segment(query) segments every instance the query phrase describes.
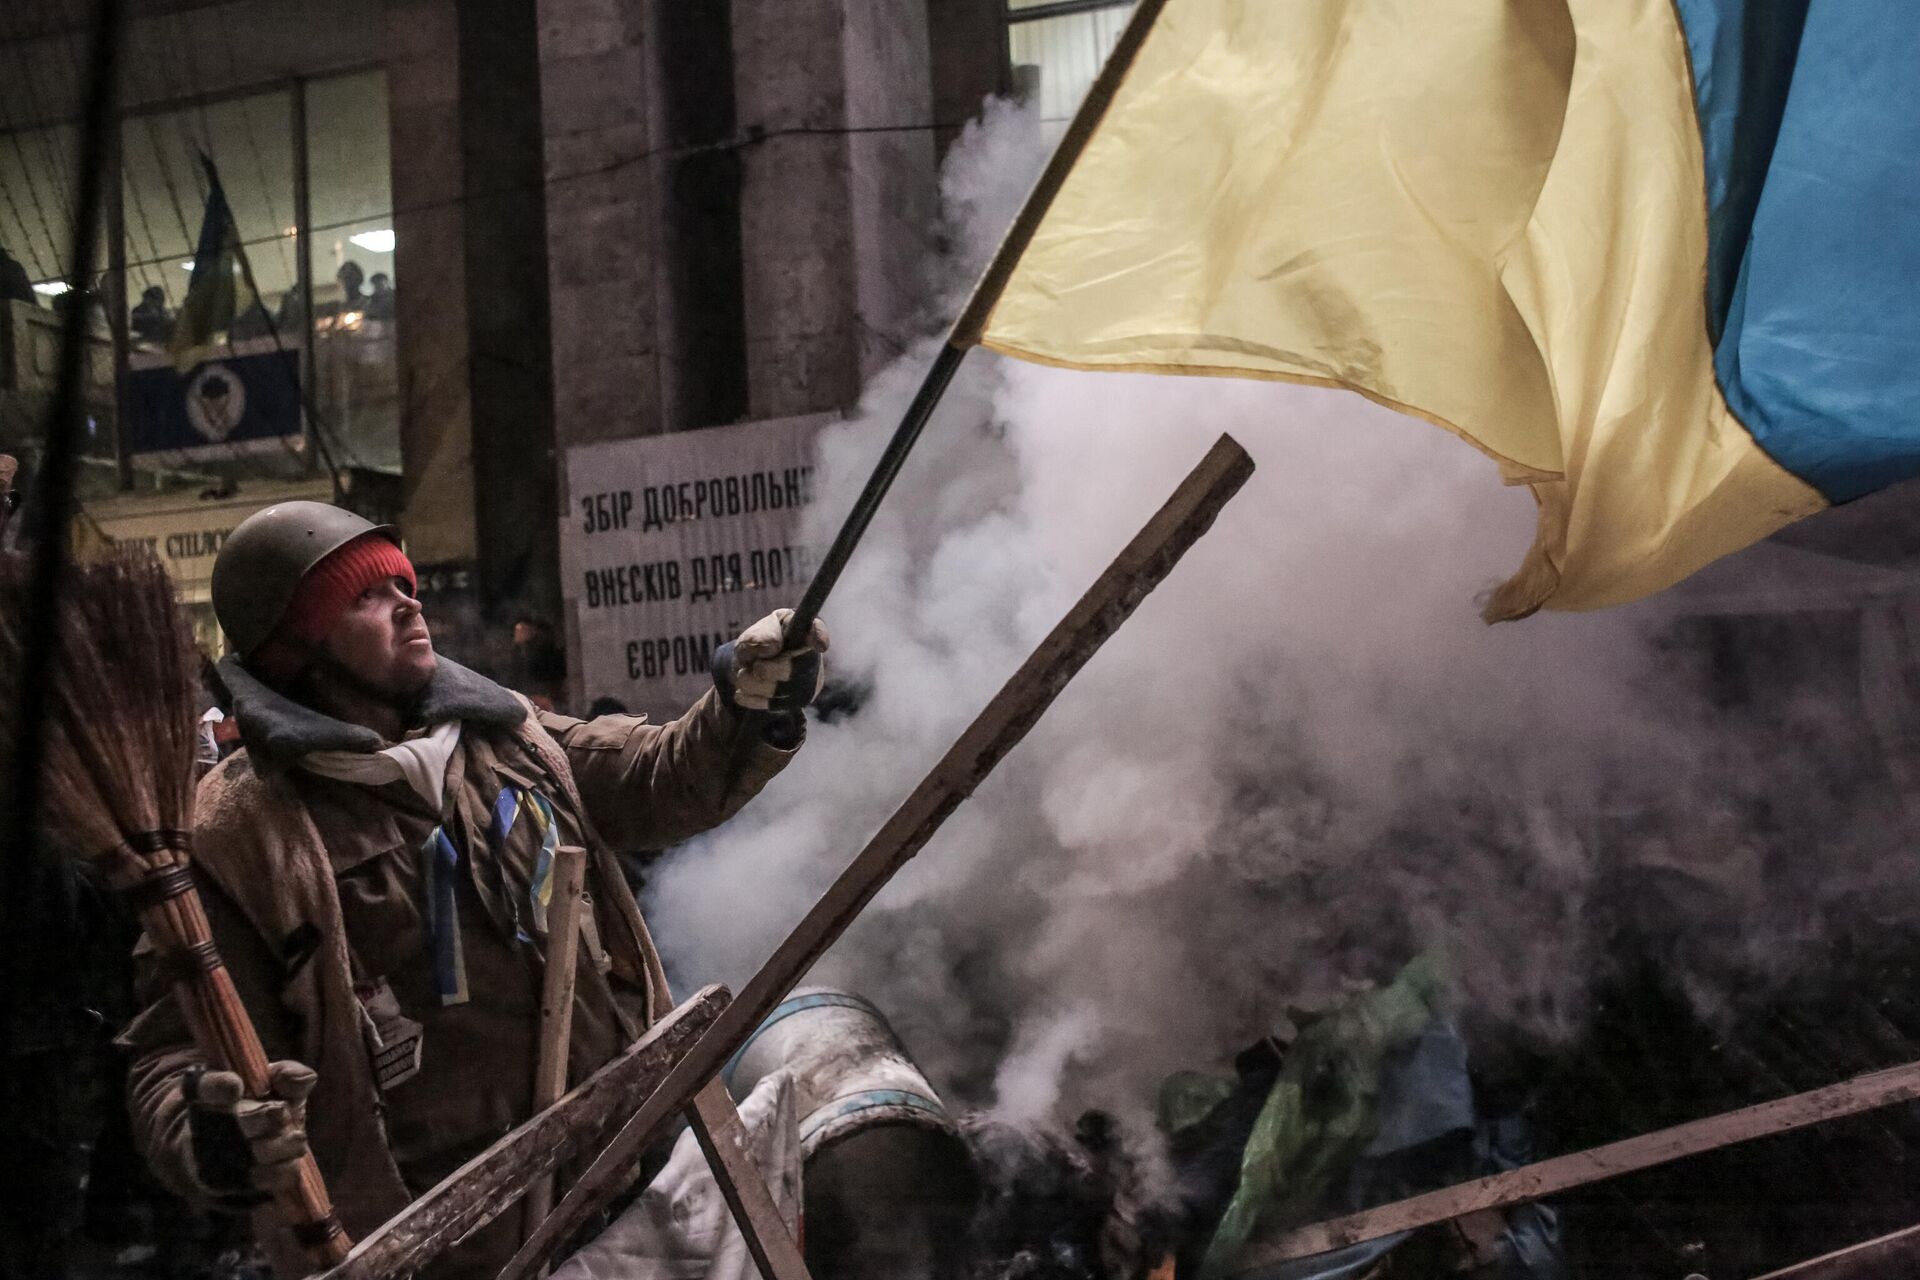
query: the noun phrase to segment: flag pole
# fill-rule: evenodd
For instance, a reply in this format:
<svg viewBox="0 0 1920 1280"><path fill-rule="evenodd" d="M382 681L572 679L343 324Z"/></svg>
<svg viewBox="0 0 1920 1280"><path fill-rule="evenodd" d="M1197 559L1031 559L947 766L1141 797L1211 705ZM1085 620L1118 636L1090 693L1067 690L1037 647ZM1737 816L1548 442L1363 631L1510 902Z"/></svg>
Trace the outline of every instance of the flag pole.
<svg viewBox="0 0 1920 1280"><path fill-rule="evenodd" d="M873 470L789 620L785 634L787 646L796 645L806 635L966 355L980 340L989 316L1052 203L1105 114L1167 0L1139 0L1111 54L1089 88L1060 141L960 312Z"/></svg>
<svg viewBox="0 0 1920 1280"><path fill-rule="evenodd" d="M340 501L344 493L343 472L327 443L324 419L320 416L312 390L302 375L302 369L312 363L310 358L302 361L293 375L296 398L304 411L311 438L332 480L334 501ZM294 354L287 349L274 315L266 309L264 296L259 289L243 240L234 221L234 255L248 290L252 295L274 345L276 355L284 357ZM198 153L212 191L219 191L221 200L225 203L224 188L220 181L216 165L210 154L203 150ZM310 287L302 290L302 312L310 340L313 308ZM297 273L310 277L310 265L304 248L297 248L305 270ZM229 333L228 348L232 351L232 339Z"/></svg>

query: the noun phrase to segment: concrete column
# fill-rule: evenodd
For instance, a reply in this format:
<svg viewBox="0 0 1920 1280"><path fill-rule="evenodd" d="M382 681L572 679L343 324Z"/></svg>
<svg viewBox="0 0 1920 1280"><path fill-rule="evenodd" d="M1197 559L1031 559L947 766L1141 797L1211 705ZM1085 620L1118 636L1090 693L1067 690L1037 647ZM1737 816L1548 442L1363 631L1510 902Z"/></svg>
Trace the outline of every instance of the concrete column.
<svg viewBox="0 0 1920 1280"><path fill-rule="evenodd" d="M386 14L396 240L397 320L402 386L403 522L416 560L424 565L473 565L481 614L497 627L519 611L558 615L557 525L543 166L533 0L390 0Z"/></svg>
<svg viewBox="0 0 1920 1280"><path fill-rule="evenodd" d="M929 32L925 2L877 4L848 0L844 63L851 209L853 215L857 354L860 383L901 354L906 344L929 319L925 276L934 248L938 212L937 135Z"/></svg>
<svg viewBox="0 0 1920 1280"><path fill-rule="evenodd" d="M395 234L396 316L401 398L400 430L404 477L401 523L416 562L425 565L471 562L476 545L468 359L465 223L461 148L448 143L459 136L460 120L457 13L454 0L392 0L385 12Z"/></svg>
<svg viewBox="0 0 1920 1280"><path fill-rule="evenodd" d="M543 123L555 437L558 447L660 431L661 395L657 342L655 256L657 227L649 101L646 0L537 0L541 107Z"/></svg>
<svg viewBox="0 0 1920 1280"><path fill-rule="evenodd" d="M990 96L1009 96L1013 88L1008 44L1005 0L926 0L934 116L937 123L936 142L942 155L967 122L979 114L982 104Z"/></svg>
<svg viewBox="0 0 1920 1280"><path fill-rule="evenodd" d="M658 308L663 430L682 430L737 421L748 415L741 211L742 170L736 97L731 0L650 0L652 144L656 153Z"/></svg>
<svg viewBox="0 0 1920 1280"><path fill-rule="evenodd" d="M899 352L922 301L918 272L927 255L936 205L932 100L925 0L733 0L734 88L742 136L741 219L749 415L758 418L843 409L855 403L866 376Z"/></svg>
<svg viewBox="0 0 1920 1280"><path fill-rule="evenodd" d="M478 568L484 607L493 621L506 623L523 610L553 621L559 613L556 430L549 282L548 191L542 113L543 80L536 38L536 0L460 0L460 130L466 216L465 244Z"/></svg>
<svg viewBox="0 0 1920 1280"><path fill-rule="evenodd" d="M962 124L1005 79L1004 25L995 0L539 0L556 429L559 445L848 407L871 372L895 356L923 319L921 279L936 211L935 149L944 125Z"/></svg>

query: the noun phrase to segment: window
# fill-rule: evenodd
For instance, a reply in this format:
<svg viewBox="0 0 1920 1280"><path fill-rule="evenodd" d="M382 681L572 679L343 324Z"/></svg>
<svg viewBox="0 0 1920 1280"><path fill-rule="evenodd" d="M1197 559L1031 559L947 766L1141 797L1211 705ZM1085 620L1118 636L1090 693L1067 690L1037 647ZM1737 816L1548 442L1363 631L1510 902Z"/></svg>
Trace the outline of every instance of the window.
<svg viewBox="0 0 1920 1280"><path fill-rule="evenodd" d="M313 82L307 86L307 143L311 228L309 254L315 301L315 398L320 417L355 464L398 472L400 467L398 369L396 340L394 238L386 83L384 74L376 71Z"/></svg>
<svg viewBox="0 0 1920 1280"><path fill-rule="evenodd" d="M122 126L123 224L127 263L130 445L139 464L225 473L231 463L249 474L292 478L323 464L399 471L393 224L384 73L374 70L126 117ZM203 361L222 365L212 398L187 375L177 377L171 347L181 321L216 173L239 239L233 317ZM301 279L303 265L310 273L310 299ZM222 417L215 407L241 405Z"/></svg>
<svg viewBox="0 0 1920 1280"><path fill-rule="evenodd" d="M213 471L292 478L307 473L300 367L301 329L292 312L296 308L294 91L280 89L128 116L121 121L122 232L125 244L129 350L125 387L128 447L138 466L188 469L185 478ZM172 344L189 322L182 310L196 276L196 258L216 179L231 216L239 247L227 264L234 292L230 320L218 318L192 368L176 370Z"/></svg>
<svg viewBox="0 0 1920 1280"><path fill-rule="evenodd" d="M8 131L0 135L0 248L22 267L37 302L45 306L65 289L63 262L71 248L77 138L77 130L68 126Z"/></svg>
<svg viewBox="0 0 1920 1280"><path fill-rule="evenodd" d="M76 300L67 280L77 190L78 130L69 124L32 128L0 128L0 285L0 386L7 402L0 405L1 448L30 448L54 396L64 316ZM89 309L81 454L85 464L80 484L112 483L114 395L112 346L102 309ZM106 265L103 245L87 277L97 280Z"/></svg>
<svg viewBox="0 0 1920 1280"><path fill-rule="evenodd" d="M168 310L176 310L185 298L209 192L208 177L198 158L203 153L213 161L262 300L272 311L295 283L293 183L292 94L283 90L178 110L130 116L122 124L123 196L129 303L137 303L149 288L158 288ZM135 342L154 342L150 334L133 334Z"/></svg>
<svg viewBox="0 0 1920 1280"><path fill-rule="evenodd" d="M1010 52L1017 78L1036 90L1043 131L1049 143L1057 141L1089 86L1115 45L1131 13L1133 0L1011 0L1008 12Z"/></svg>

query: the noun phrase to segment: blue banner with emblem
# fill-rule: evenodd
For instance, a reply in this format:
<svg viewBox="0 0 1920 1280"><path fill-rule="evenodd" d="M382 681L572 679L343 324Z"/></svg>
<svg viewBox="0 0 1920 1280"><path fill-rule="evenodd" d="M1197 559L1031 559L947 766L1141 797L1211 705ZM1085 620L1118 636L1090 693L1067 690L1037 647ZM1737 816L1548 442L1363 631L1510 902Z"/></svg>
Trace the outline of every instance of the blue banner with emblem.
<svg viewBox="0 0 1920 1280"><path fill-rule="evenodd" d="M130 452L164 463L234 457L263 451L298 450L303 447L297 353L280 348L272 339L243 340L183 373L161 355L146 362L136 357L127 375L125 402L130 426Z"/></svg>

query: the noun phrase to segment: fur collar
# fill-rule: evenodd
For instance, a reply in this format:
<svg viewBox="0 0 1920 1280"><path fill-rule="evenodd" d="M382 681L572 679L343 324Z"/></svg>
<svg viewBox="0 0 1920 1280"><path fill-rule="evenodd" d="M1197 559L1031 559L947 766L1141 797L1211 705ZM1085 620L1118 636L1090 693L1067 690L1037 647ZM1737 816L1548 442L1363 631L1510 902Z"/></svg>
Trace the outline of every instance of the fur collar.
<svg viewBox="0 0 1920 1280"><path fill-rule="evenodd" d="M231 656L219 663L219 671L233 697L235 718L250 756L266 767L282 767L313 751L374 752L387 745L374 730L333 718L267 687ZM443 655L409 722L425 728L452 720L493 728L512 728L526 719L526 706L510 691Z"/></svg>

